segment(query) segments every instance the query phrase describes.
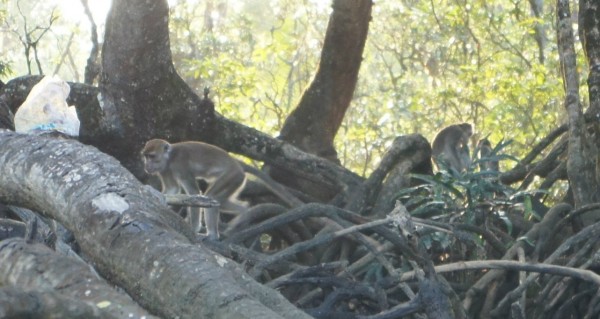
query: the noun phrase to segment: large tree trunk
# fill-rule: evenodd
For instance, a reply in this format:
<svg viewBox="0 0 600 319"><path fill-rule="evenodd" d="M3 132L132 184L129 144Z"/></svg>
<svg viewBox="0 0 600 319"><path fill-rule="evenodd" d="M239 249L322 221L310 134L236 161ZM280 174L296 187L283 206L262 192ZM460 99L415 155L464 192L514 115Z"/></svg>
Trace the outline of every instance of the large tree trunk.
<svg viewBox="0 0 600 319"><path fill-rule="evenodd" d="M103 143L106 152L114 155L137 176L142 175L139 157L134 150L140 150L145 141L154 137L164 138L175 142L193 137L210 142L214 110L211 104L201 103L201 99L191 90L177 73L173 65L170 49L168 22L168 6L166 0L147 1L143 0L114 0L107 19L105 38L102 54L102 72L100 83L103 122L109 140Z"/></svg>
<svg viewBox="0 0 600 319"><path fill-rule="evenodd" d="M362 178L340 166L318 157L302 152L288 143L273 138L259 131L229 120L217 114L213 128L221 134L213 136L212 142L227 151L234 152L279 168L292 170L309 180L321 181L322 183L351 191L352 187L362 183ZM71 91L67 101L69 105L74 105L82 124L81 140L102 149L108 147L103 147L103 143L108 143L97 121L102 119L96 116L102 112L96 97L99 92L98 88L84 84L69 82ZM8 129L13 128L11 111L16 111L25 100L32 87L41 80L41 76L24 76L9 81L0 91L0 126ZM138 159L138 149L130 149L128 155ZM6 113L4 127L1 116L3 105ZM108 153L120 159L117 154Z"/></svg>
<svg viewBox="0 0 600 319"><path fill-rule="evenodd" d="M81 124L80 139L83 143L95 145L103 151L114 156L138 178L144 177L138 152L148 138L161 137L171 141L190 140L201 140L213 143L223 148L255 159L264 161L276 168L292 167L295 172L300 171L303 178L325 184L327 188L338 190L345 189L360 182L360 178L346 170L305 154L286 144L275 141L261 133L225 119L215 114L213 104L196 96L176 73L171 60L168 31L168 8L165 0L152 1L151 5L141 0L127 1L115 0L109 14L102 57L103 69L99 90L93 87L73 83L69 102L76 105ZM360 20L363 31L355 34L345 30L349 20L338 17L348 13L341 10L348 5L343 2L335 6L341 8L332 20L326 48L338 48L323 57L328 62L323 62L318 76L310 91L317 92L317 83L328 84L327 93L323 93L331 103L326 108L328 113L335 114L335 130L330 128L332 123L315 123L315 127L329 130L329 146L351 98L358 70L358 65L368 25L368 19ZM22 103L31 86L38 82L38 78L24 78L8 84L1 90L13 111ZM349 7L352 19L357 19L353 15L370 17L371 1L366 1L367 13L355 11L363 7L355 4ZM350 51L357 51L354 58L341 58ZM322 134L314 134L310 139L319 140ZM343 45L332 45L333 41L342 41ZM329 99L336 94L345 98ZM319 104L309 103L314 107Z"/></svg>
<svg viewBox="0 0 600 319"><path fill-rule="evenodd" d="M61 140L23 135L10 132L0 132L0 202L23 206L46 213L72 231L84 254L88 256L102 275L123 288L148 310L165 318L308 318L305 314L292 306L280 295L250 280L236 264L191 242L193 236L188 225L162 203L154 190L141 184L114 159L90 147L71 140Z"/></svg>
<svg viewBox="0 0 600 319"><path fill-rule="evenodd" d="M116 318L155 318L139 306L128 296L121 291L116 290L109 284L91 271L89 265L61 255L40 244L27 244L24 239L16 238L4 240L0 246L0 281L5 285L10 285L26 291L53 291L65 297L86 302L93 308L102 305L101 312L105 315L110 315Z"/></svg>
<svg viewBox="0 0 600 319"><path fill-rule="evenodd" d="M333 9L328 26L321 55L320 64L314 79L303 95L298 105L286 120L280 134L280 138L307 152L330 160L335 163L339 162L333 142L353 96L357 80L371 15L372 0L333 0ZM272 170L271 175L286 184L310 193L314 196L321 199L327 199L337 191L328 192L317 184L304 182L296 183L297 176L291 171Z"/></svg>
<svg viewBox="0 0 600 319"><path fill-rule="evenodd" d="M557 4L558 34L558 46L566 96L565 102L569 123L569 154L567 162L567 171L570 184L572 188L576 207L596 202L598 198L598 183L596 177L596 165L598 153L597 148L586 128L579 93L579 75L577 71L571 15L568 0L559 0Z"/></svg>
<svg viewBox="0 0 600 319"><path fill-rule="evenodd" d="M588 88L590 104L588 112L592 115L595 120L592 125L595 138L594 140L596 149L600 149L600 138L596 138L600 135L600 121L597 120L600 118L600 7L596 1L586 0L581 0L579 10L579 32L585 54L587 58L589 70L588 81ZM596 157L596 183L600 186L600 157Z"/></svg>
<svg viewBox="0 0 600 319"><path fill-rule="evenodd" d="M337 154L333 145L333 141L343 119L354 93L371 16L372 0L335 0L324 41L319 67L314 79L303 95L299 104L286 120L281 131L281 138L305 151L337 162Z"/></svg>

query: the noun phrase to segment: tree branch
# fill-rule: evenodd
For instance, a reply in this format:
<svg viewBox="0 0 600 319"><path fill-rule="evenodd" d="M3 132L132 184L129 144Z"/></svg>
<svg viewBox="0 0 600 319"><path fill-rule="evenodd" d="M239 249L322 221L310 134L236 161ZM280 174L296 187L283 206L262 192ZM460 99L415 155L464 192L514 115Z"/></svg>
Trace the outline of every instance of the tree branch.
<svg viewBox="0 0 600 319"><path fill-rule="evenodd" d="M102 275L123 288L148 310L163 317L178 317L183 318L206 317L267 318L308 318L305 314L288 303L282 296L271 290L266 290L257 283L235 273L243 271L232 262L190 242L194 237L189 226L157 198L148 187L143 186L113 158L72 140L61 140L23 135L11 132L0 132L0 201L43 211L72 231L83 252L91 259Z"/></svg>

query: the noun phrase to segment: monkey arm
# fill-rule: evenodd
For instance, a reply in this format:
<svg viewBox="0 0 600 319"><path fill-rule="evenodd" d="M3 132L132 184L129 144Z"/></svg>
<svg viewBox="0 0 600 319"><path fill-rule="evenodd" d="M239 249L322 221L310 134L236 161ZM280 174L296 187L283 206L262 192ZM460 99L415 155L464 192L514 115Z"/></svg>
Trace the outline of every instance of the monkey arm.
<svg viewBox="0 0 600 319"><path fill-rule="evenodd" d="M197 195L201 194L201 192L196 181L193 174L189 174L185 176L181 175L173 177L178 184L182 187L186 194L191 195ZM190 221L192 228L195 232L200 232L202 228L202 209L199 207L187 207L188 214L187 219ZM211 210L216 209L218 215L218 207L214 208L207 208Z"/></svg>
<svg viewBox="0 0 600 319"><path fill-rule="evenodd" d="M163 174L165 175L160 175L160 178L162 186L162 192L165 194L179 194L181 190L181 189L177 181L173 176L172 174Z"/></svg>
<svg viewBox="0 0 600 319"><path fill-rule="evenodd" d="M187 195L196 195L201 194L201 192L199 188L196 179L192 176L194 175L190 175L186 176L179 176L176 180L183 189Z"/></svg>

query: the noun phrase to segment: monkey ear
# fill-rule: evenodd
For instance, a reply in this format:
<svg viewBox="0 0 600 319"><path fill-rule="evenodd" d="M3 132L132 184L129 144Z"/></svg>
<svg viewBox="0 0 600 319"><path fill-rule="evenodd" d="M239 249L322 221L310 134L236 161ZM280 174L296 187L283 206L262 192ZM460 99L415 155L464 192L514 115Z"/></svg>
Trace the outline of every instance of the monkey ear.
<svg viewBox="0 0 600 319"><path fill-rule="evenodd" d="M163 147L164 151L164 153L169 154L171 150L171 145L167 143L167 145L166 143Z"/></svg>

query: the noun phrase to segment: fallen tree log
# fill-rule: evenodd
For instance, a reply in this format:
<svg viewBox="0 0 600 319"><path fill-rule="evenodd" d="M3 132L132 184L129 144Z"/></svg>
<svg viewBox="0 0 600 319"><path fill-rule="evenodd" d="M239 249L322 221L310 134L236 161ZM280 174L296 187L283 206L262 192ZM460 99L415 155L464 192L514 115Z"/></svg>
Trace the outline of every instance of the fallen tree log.
<svg viewBox="0 0 600 319"><path fill-rule="evenodd" d="M282 318L310 318L306 314L294 307L276 292L248 279L233 262L198 245L188 225L160 201L154 190L141 184L113 158L73 140L64 140L24 135L4 130L0 135L0 202L24 207L43 212L49 217L57 220L73 233L83 253L92 261L98 272L113 283L123 288L139 303L151 312L166 318Z"/></svg>
<svg viewBox="0 0 600 319"><path fill-rule="evenodd" d="M94 307L99 307L104 312L116 318L156 318L140 307L128 296L121 292L116 291L112 287L90 270L88 266L82 263L54 252L42 244L28 244L24 239L12 238L0 242L0 282L28 291L49 292L55 292L64 297L83 301Z"/></svg>

